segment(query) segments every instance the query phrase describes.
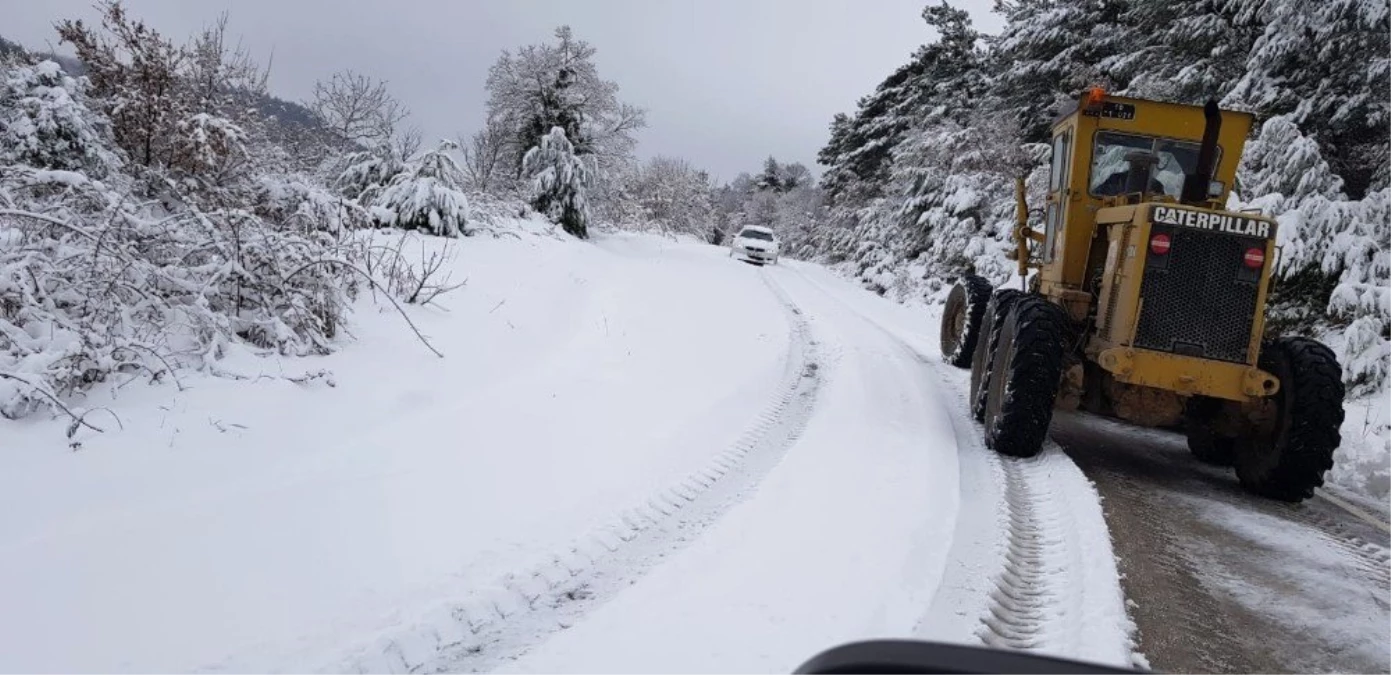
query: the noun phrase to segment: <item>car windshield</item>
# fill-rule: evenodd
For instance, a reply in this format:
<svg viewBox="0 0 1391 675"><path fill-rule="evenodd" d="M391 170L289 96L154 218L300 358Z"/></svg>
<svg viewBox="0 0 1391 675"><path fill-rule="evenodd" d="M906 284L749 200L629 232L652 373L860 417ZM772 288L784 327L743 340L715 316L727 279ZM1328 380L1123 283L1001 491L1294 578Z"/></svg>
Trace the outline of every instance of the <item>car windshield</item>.
<svg viewBox="0 0 1391 675"><path fill-rule="evenodd" d="M773 241L774 237L771 233L755 230L745 230L739 235L743 238L750 239L756 239L766 241Z"/></svg>
<svg viewBox="0 0 1391 675"><path fill-rule="evenodd" d="M1113 196L1125 193L1130 165L1127 155L1136 152L1151 152L1157 158L1149 180L1148 190L1153 193L1161 193L1176 198L1180 197L1185 177L1196 170L1200 145L1196 143L1109 132L1101 132L1096 135L1090 183L1091 194L1098 196Z"/></svg>

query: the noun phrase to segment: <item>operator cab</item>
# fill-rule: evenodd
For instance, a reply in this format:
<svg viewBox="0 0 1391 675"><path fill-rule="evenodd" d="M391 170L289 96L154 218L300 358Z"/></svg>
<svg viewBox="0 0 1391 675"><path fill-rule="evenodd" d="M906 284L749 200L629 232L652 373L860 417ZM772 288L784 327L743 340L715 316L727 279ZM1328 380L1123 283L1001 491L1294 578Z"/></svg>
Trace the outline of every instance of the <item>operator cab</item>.
<svg viewBox="0 0 1391 675"><path fill-rule="evenodd" d="M1092 165L1089 181L1090 195L1097 197L1117 197L1133 192L1131 184L1138 180L1145 188L1143 192L1153 196L1180 200L1186 178L1197 173L1201 143L1145 136L1115 131L1100 131L1095 135ZM1144 175L1132 177L1132 170L1137 170Z"/></svg>
<svg viewBox="0 0 1391 675"><path fill-rule="evenodd" d="M1042 289L1051 295L1073 290L1097 295L1096 274L1105 262L1107 226L1121 219L1130 220L1131 212L1111 208L1153 202L1220 210L1233 184L1244 141L1253 124L1253 116L1243 112L1177 104L1109 95L1097 88L1087 92L1070 108L1062 111L1052 126L1052 156L1042 232L1035 231L1028 237L1041 244L1038 251ZM1087 224L1070 228L1071 223Z"/></svg>

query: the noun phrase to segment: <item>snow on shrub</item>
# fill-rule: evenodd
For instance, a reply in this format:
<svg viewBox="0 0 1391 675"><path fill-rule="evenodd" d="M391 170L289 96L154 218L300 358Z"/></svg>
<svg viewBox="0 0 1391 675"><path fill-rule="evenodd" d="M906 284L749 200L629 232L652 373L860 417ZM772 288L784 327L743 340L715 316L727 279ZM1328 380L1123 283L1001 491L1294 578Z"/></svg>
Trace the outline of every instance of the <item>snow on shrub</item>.
<svg viewBox="0 0 1391 675"><path fill-rule="evenodd" d="M352 243L322 230L341 232L366 221L362 213L304 179L267 176L248 184L248 169L267 148L251 148L241 128L216 115L194 114L174 126L175 137L161 139L172 151L165 164L140 167L139 178L126 173L106 118L88 103L79 82L62 75L54 63L9 66L0 78L0 416L20 417L48 403L64 407L64 400L112 377L166 378L185 366L216 371L215 361L233 341L288 355L329 352L360 283Z"/></svg>
<svg viewBox="0 0 1391 675"><path fill-rule="evenodd" d="M13 419L117 375L146 373L156 380L183 366L210 369L233 339L285 354L328 353L358 284L351 271L337 262L337 245L328 233L302 233L265 220L246 210L158 212L96 182L64 179L54 191L53 173L10 165L0 181L0 228L6 245L0 248L0 372L8 375L0 386L0 414Z"/></svg>
<svg viewBox="0 0 1391 675"><path fill-rule="evenodd" d="M389 152L360 151L347 154L336 162L337 168L334 172L333 187L349 198L358 199L369 193L378 191L406 169L405 164ZM371 200L370 194L365 200Z"/></svg>
<svg viewBox="0 0 1391 675"><path fill-rule="evenodd" d="M456 237L466 234L469 211L469 202L463 191L464 177L461 169L448 153L458 147L453 141L443 141L439 147L406 164L405 169L396 175L376 194L364 195L380 225L412 230L420 230L435 235Z"/></svg>
<svg viewBox="0 0 1391 675"><path fill-rule="evenodd" d="M255 211L261 217L289 226L297 227L306 232L320 230L340 235L371 225L371 215L355 201L334 194L306 176L298 175L266 175L256 178Z"/></svg>
<svg viewBox="0 0 1391 675"><path fill-rule="evenodd" d="M108 133L104 120L87 111L84 101L84 89L78 81L65 75L59 65L51 60L30 66L20 65L7 69L0 78L0 164L20 163L39 168L82 171L98 179L121 164L119 157L103 141L104 134Z"/></svg>
<svg viewBox="0 0 1391 675"><path fill-rule="evenodd" d="M175 128L177 132L173 149L173 165L195 175L204 175L217 172L225 167L225 163L241 160L249 154L246 145L249 136L244 130L228 119L207 113L198 113L176 123Z"/></svg>
<svg viewBox="0 0 1391 675"><path fill-rule="evenodd" d="M469 204L458 190L462 178L444 146L409 165L358 154L337 162L342 180L334 188L286 169L320 161L325 150L282 145L268 128L274 121L247 101L264 94L264 73L242 52L225 50L221 23L202 32L187 49L176 46L129 18L118 3L102 3L105 19L96 33L80 22L63 22L59 35L76 47L89 74L80 81L66 76L55 63L0 62L0 415L16 418L50 404L72 415L73 425L88 424L69 402L97 383L118 379L175 379L180 368L195 368L221 375L215 362L235 343L263 353L323 354L333 350L351 303L363 283L385 292L386 300L425 303L452 289L444 255L423 259L417 269L396 250L371 243L369 209L338 192L377 190L378 212L389 212L394 224L458 235Z"/></svg>

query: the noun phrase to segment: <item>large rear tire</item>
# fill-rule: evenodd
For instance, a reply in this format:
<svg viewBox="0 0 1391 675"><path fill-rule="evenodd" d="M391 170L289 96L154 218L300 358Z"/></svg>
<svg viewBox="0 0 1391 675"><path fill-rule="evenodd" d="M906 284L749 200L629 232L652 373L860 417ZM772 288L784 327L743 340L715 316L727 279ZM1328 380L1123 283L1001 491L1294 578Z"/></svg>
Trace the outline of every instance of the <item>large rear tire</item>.
<svg viewBox="0 0 1391 675"><path fill-rule="evenodd" d="M1019 457L1032 457L1040 452L1046 438L1061 380L1068 320L1062 309L1039 296L1025 295L1015 300L1001 328L987 387L984 425L986 445L1002 454Z"/></svg>
<svg viewBox="0 0 1391 675"><path fill-rule="evenodd" d="M1262 402L1253 416L1261 420L1255 429L1237 439L1235 446L1235 467L1242 486L1250 492L1276 500L1298 502L1311 497L1315 488L1323 485L1323 474L1333 466L1333 454L1341 442L1340 428L1344 418L1343 402L1345 391L1341 378L1341 369L1332 350L1317 341L1299 337L1283 337L1263 343L1259 366L1276 376L1280 383L1280 391Z"/></svg>
<svg viewBox="0 0 1391 675"><path fill-rule="evenodd" d="M983 314L979 335L972 358L970 387L968 395L971 416L978 422L984 419L986 384L989 379L994 357L999 340L999 331L1014 301L1023 294L1018 289L997 289L991 297Z"/></svg>
<svg viewBox="0 0 1391 675"><path fill-rule="evenodd" d="M973 275L964 275L953 287L947 299L941 322L940 345L944 360L957 368L965 368L969 366L981 333L981 322L992 291L991 285L983 278Z"/></svg>

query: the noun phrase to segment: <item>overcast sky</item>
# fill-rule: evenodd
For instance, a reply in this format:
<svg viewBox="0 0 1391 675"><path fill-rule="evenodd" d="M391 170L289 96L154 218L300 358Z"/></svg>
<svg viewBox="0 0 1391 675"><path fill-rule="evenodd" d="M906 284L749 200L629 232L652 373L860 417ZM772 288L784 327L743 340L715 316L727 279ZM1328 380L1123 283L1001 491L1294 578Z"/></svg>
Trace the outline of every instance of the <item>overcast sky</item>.
<svg viewBox="0 0 1391 675"><path fill-rule="evenodd" d="M477 130L484 114L486 72L502 50L549 40L556 25L571 24L577 37L593 44L600 75L620 84L620 99L647 108L649 126L640 135L639 155L665 154L683 157L725 181L742 171L756 171L770 153L783 161L800 161L819 174L814 161L834 112L852 112L856 101L933 36L919 15L927 0L376 0L126 0L128 9L167 36L181 41L227 9L231 30L262 60L275 53L270 86L278 97L305 100L314 81L344 68L387 80L393 93L409 107L428 140ZM35 49L57 41L51 24L63 17L95 18L92 0L0 0L0 34ZM997 33L1003 22L989 11L991 0L956 0L953 4L969 9L982 32Z"/></svg>

